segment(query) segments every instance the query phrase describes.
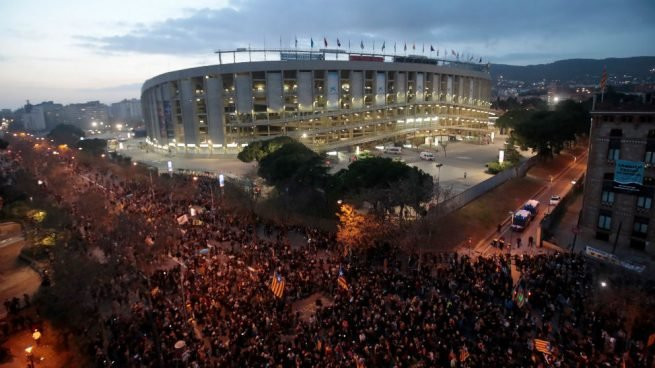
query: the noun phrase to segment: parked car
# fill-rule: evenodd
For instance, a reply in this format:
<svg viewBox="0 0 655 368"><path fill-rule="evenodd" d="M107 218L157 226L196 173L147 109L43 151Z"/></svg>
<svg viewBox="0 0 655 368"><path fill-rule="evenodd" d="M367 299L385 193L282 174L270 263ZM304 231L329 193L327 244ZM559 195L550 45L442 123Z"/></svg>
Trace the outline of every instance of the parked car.
<svg viewBox="0 0 655 368"><path fill-rule="evenodd" d="M433 161L435 160L435 156L434 153L430 152L421 152L419 155L420 159L424 160Z"/></svg>
<svg viewBox="0 0 655 368"><path fill-rule="evenodd" d="M384 153L393 154L400 154L402 153L402 149L401 147L397 147L392 146L388 147L385 147L384 149Z"/></svg>
<svg viewBox="0 0 655 368"><path fill-rule="evenodd" d="M550 199L550 205L554 206L558 205L561 199L562 198L558 195L552 195Z"/></svg>

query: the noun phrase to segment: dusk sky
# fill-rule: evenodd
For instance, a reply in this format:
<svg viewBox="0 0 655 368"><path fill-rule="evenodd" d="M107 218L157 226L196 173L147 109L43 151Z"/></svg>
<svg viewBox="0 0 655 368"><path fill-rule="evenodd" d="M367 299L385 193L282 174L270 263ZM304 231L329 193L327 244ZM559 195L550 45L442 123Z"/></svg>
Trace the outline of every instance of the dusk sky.
<svg viewBox="0 0 655 368"><path fill-rule="evenodd" d="M477 56L491 62L522 65L535 64L570 58L599 58L655 55L655 0L569 0L501 1L479 0L449 1L424 0L404 1L392 0L328 1L306 0L240 0L230 1L188 0L127 1L51 0L0 1L3 22L0 26L0 108L18 108L28 99L33 103L49 100L64 103L98 100L108 103L139 96L141 84L147 79L164 72L182 68L218 63L214 50L241 47L278 47L281 39L284 47L292 47L296 36L300 47L309 47L310 36L322 47L323 36L333 43L338 37L345 46L349 39L357 46L362 40L369 50L374 40L377 48L386 40L387 52L393 43L424 44Z"/></svg>

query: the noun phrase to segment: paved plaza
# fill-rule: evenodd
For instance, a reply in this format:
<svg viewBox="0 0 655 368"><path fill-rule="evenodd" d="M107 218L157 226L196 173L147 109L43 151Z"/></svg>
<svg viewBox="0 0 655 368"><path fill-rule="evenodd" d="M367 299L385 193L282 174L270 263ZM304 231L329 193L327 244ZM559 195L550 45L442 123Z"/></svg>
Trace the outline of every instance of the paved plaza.
<svg viewBox="0 0 655 368"><path fill-rule="evenodd" d="M399 159L428 173L440 182L443 187L450 189L452 195L459 193L491 177L486 171L485 163L497 160L499 150L503 148L507 136L496 136L494 143L482 145L456 141L448 144L446 154L439 148L404 148L400 155L385 154L377 150L371 153L377 156ZM177 154L165 154L143 149L142 140L133 139L123 143L123 148L117 151L121 154L132 157L133 160L158 168L160 172L167 172L167 162L171 160L174 170L180 169L205 172L220 173L230 176L241 177L256 173L256 163L244 163L238 160L235 155L227 155L213 158L187 157ZM350 154L338 152L338 162L333 164L331 172L336 172L347 167L350 163ZM435 161L427 161L420 159L419 154L423 151L432 151L435 155ZM521 155L528 157L533 154L524 150ZM442 164L441 169L437 168L436 163Z"/></svg>

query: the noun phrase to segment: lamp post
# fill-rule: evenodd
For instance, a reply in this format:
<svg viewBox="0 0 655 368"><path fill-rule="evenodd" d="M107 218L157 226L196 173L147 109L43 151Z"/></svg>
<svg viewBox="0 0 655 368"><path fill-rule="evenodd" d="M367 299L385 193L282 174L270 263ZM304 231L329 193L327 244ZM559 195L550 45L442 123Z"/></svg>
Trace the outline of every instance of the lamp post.
<svg viewBox="0 0 655 368"><path fill-rule="evenodd" d="M28 367L31 368L35 368L34 361L33 350L33 346L30 346L25 349L26 356L28 360Z"/></svg>
<svg viewBox="0 0 655 368"><path fill-rule="evenodd" d="M436 166L438 169L438 174L437 181L439 184L440 178L440 170L443 165L442 163L437 163Z"/></svg>

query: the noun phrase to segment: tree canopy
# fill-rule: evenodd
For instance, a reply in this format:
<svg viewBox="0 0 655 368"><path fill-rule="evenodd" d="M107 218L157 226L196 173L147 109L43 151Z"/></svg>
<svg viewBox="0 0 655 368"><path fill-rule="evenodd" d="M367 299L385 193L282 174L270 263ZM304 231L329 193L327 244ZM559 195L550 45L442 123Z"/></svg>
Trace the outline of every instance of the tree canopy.
<svg viewBox="0 0 655 368"><path fill-rule="evenodd" d="M512 139L523 148L531 148L543 156L550 156L554 153L559 153L566 142L574 140L577 135L582 135L588 132L590 121L588 112L583 104L569 100L559 103L554 111L518 109L510 111L498 119L497 125L501 127L512 128Z"/></svg>
<svg viewBox="0 0 655 368"><path fill-rule="evenodd" d="M355 197L372 203L378 210L380 206L388 211L391 207L408 205L419 211L422 203L430 199L433 194L433 178L428 174L417 168L386 158L375 157L353 162L348 168L340 171L335 175L336 189L340 195L348 197Z"/></svg>
<svg viewBox="0 0 655 368"><path fill-rule="evenodd" d="M261 141L256 141L251 143L242 150L238 155L238 159L244 162L260 161L263 157L269 154L274 152L286 144L295 141L291 138L286 136L281 136L269 140Z"/></svg>
<svg viewBox="0 0 655 368"><path fill-rule="evenodd" d="M85 136L84 132L79 128L75 126L67 124L61 124L53 128L48 135L48 138L53 139L57 145L63 144L67 144L69 146L73 146L79 142L81 138Z"/></svg>
<svg viewBox="0 0 655 368"><path fill-rule="evenodd" d="M101 154L106 150L107 146L107 140L101 139L93 138L95 139L87 139L78 141L75 146L93 155L97 156Z"/></svg>
<svg viewBox="0 0 655 368"><path fill-rule="evenodd" d="M323 186L325 180L327 175L327 169L323 164L323 160L320 155L308 148L300 142L291 141L284 144L278 149L260 159L259 164L258 174L262 177L269 183L276 186Z"/></svg>

